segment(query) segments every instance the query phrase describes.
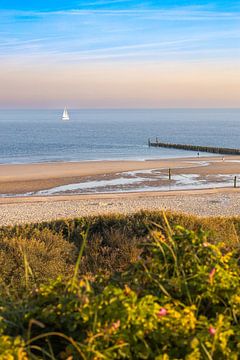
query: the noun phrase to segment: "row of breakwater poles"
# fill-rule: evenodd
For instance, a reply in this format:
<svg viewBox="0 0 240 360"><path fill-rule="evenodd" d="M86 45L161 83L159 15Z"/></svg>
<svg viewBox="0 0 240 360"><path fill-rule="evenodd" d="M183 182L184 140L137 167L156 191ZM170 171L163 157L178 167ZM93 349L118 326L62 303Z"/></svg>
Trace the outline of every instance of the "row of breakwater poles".
<svg viewBox="0 0 240 360"><path fill-rule="evenodd" d="M168 180L171 181L172 179L172 170L170 167L168 170ZM234 176L233 181L233 187L236 188L237 188L237 176Z"/></svg>
<svg viewBox="0 0 240 360"><path fill-rule="evenodd" d="M218 154L227 155L240 155L240 149L230 148L215 147L209 146L202 146L186 144L180 144L168 143L160 142L158 138L157 137L155 141L152 141L149 137L148 142L148 146L150 147L154 147L171 148L185 150L192 151Z"/></svg>

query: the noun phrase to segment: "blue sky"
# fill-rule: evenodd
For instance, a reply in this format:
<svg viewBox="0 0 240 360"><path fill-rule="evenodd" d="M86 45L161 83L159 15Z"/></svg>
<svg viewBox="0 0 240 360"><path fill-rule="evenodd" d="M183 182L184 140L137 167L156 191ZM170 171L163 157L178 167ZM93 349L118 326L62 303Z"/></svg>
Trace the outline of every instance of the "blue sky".
<svg viewBox="0 0 240 360"><path fill-rule="evenodd" d="M23 1L1 1L2 11L0 17L0 33L2 40L0 44L0 56L10 58L16 54L21 58L38 58L43 62L45 57L50 61L70 61L122 60L139 61L168 59L173 60L175 55L187 61L202 58L234 58L236 51L239 55L240 21L239 3L231 1L231 8L225 0L213 4L198 0L198 5L185 1L165 1L89 0L85 2L75 1Z"/></svg>
<svg viewBox="0 0 240 360"><path fill-rule="evenodd" d="M184 73L189 87L195 70L196 82L200 73L208 77L212 72L211 67L218 69L220 83L226 87L226 81L235 71L235 77L239 77L240 53L240 1L164 1L93 0L81 1L18 1L0 0L0 64L2 68L0 78L6 76L6 70L9 71L9 95L15 82L20 81L19 72L25 75L26 82L30 76L41 73L47 83L52 79L62 75L67 82L72 75L72 68L79 74L79 87L81 87L81 72L90 74L89 80L92 84L92 90L89 90L89 97L94 90L95 80L104 84L102 74L104 66L109 66L108 76L115 77L115 85L122 81L119 76L126 68L126 78L129 74L128 70L133 66L140 66L139 71L146 74L150 66L155 67L156 76L161 82L162 73L171 72L173 68L177 77ZM2 101L0 92L0 106L8 105L11 99L6 100L6 95ZM109 88L109 107L113 103L111 99L111 91ZM235 78L233 87L235 92L237 84ZM46 92L42 83L39 89ZM130 88L135 85L131 83L125 85ZM24 96L23 105L28 104ZM34 99L30 97L30 102L34 105ZM84 102L80 102L78 106L85 106ZM176 97L173 98L173 107L176 102ZM119 104L125 106L122 98ZM145 82L150 87L149 78ZM91 107L91 101L85 104ZM145 98L140 97L141 104ZM185 73L189 66L189 74ZM162 106L160 101L155 104ZM51 100L52 107L55 100ZM137 77L134 82L138 84ZM236 97L234 103L238 104ZM137 98L133 104L136 106ZM127 107L130 101L126 101Z"/></svg>
<svg viewBox="0 0 240 360"><path fill-rule="evenodd" d="M208 6L210 5L213 9L218 10L228 11L232 9L238 10L240 5L239 6L239 1L216 0L211 3L211 1L201 0L196 1L182 0L163 0L165 1L157 0L159 1L150 0L146 1L142 0L90 0L84 1L74 0L61 0L57 1L45 0L23 0L25 1L17 0L14 1L10 0L1 0L0 9L25 10L50 11L72 9L137 9L135 8L144 9L157 9L178 7L187 6Z"/></svg>

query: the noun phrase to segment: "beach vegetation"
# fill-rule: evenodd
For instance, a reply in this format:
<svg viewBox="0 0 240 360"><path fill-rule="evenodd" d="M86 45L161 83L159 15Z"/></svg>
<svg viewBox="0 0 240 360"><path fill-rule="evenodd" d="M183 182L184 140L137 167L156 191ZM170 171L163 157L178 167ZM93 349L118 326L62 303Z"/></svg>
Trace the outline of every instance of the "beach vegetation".
<svg viewBox="0 0 240 360"><path fill-rule="evenodd" d="M240 351L240 250L239 246L240 222L238 218L197 218L179 214L142 212L131 216L113 215L11 227L0 229L1 279L0 316L0 359L67 359L154 359L158 360L179 359L193 360L198 359L216 360L221 359L238 360Z"/></svg>

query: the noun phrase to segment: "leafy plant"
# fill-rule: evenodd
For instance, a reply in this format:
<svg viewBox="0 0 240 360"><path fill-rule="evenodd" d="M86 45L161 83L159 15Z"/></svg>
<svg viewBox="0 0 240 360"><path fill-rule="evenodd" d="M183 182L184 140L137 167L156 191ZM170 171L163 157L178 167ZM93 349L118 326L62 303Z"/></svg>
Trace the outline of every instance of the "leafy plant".
<svg viewBox="0 0 240 360"><path fill-rule="evenodd" d="M141 238L143 242L138 254L138 261L132 263L126 271L113 274L109 277L91 274L79 275L79 268L84 260L84 245L91 240L91 227L88 239L83 231L78 236L82 244L72 279L60 277L36 287L27 287L25 296L21 298L2 296L1 300L0 343L1 359L117 359L154 359L158 360L177 359L193 360L198 359L216 360L223 359L238 360L240 350L240 276L238 247L234 250L227 248L224 243L209 243L209 234L201 230L193 231L180 226L171 226L166 218L160 225L153 221L147 222L148 235Z"/></svg>

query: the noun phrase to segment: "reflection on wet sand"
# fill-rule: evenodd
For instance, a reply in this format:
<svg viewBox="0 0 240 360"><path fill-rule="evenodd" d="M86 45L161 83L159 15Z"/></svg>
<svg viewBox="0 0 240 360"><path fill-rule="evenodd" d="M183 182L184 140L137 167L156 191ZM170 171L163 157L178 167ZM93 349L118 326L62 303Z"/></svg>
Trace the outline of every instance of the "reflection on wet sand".
<svg viewBox="0 0 240 360"><path fill-rule="evenodd" d="M171 175L169 178L169 168L165 167L158 168L115 172L95 175L91 175L80 178L78 182L67 184L52 187L48 189L40 189L35 191L12 195L10 194L6 195L2 194L2 197L21 196L41 196L62 195L67 194L71 195L78 194L97 194L120 193L139 192L162 191L187 190L196 189L209 189L229 187L233 187L234 183L234 177L239 174L227 173L217 173L212 171L212 164L223 161L217 159L214 161L208 161L188 162L188 166L179 165L171 169ZM235 160L229 160L230 163Z"/></svg>
<svg viewBox="0 0 240 360"><path fill-rule="evenodd" d="M170 181L169 176L166 171L166 169L158 170L160 169L153 169L151 170L135 171L119 173L108 177L104 176L94 180L90 180L77 183L60 186L50 189L37 192L33 195L49 196L50 195L58 195L66 193L71 194L81 194L104 193L136 192L147 191L164 191L179 190L200 189L229 187L233 185L234 174L202 175L191 173L193 174L176 174L172 173Z"/></svg>

